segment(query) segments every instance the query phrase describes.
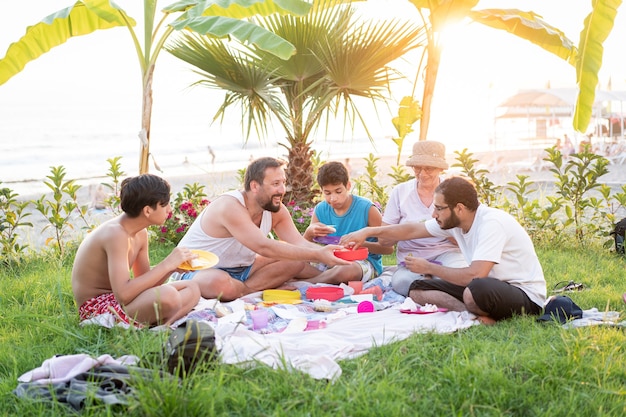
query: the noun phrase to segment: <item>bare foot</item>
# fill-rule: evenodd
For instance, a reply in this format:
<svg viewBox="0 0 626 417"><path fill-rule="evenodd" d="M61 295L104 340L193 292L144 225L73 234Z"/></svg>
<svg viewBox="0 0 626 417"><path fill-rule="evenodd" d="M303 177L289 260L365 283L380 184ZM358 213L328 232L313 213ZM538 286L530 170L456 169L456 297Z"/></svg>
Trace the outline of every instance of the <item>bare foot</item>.
<svg viewBox="0 0 626 417"><path fill-rule="evenodd" d="M478 320L481 324L488 325L495 325L497 321L487 316L478 316Z"/></svg>

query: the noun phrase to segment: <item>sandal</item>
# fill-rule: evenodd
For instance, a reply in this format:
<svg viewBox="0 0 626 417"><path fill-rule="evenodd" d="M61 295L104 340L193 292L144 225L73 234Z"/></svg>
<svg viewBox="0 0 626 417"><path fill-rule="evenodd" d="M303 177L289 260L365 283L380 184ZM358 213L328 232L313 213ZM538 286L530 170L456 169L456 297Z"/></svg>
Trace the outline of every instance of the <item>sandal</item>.
<svg viewBox="0 0 626 417"><path fill-rule="evenodd" d="M554 287L553 291L554 293L569 292L576 291L580 291L584 289L584 285L581 283L577 283L573 281L562 281L557 283ZM562 284L567 282L566 286L561 286Z"/></svg>

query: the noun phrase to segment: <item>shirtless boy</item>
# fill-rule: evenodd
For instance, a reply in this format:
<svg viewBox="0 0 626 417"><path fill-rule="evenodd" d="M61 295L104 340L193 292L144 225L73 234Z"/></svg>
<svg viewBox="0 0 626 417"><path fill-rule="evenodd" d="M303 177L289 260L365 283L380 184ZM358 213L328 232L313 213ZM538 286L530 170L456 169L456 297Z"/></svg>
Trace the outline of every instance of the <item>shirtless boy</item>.
<svg viewBox="0 0 626 417"><path fill-rule="evenodd" d="M185 247L177 247L159 264L151 268L149 259L147 226L163 224L171 211L170 200L170 186L166 181L156 175L144 174L126 179L122 182L120 195L122 214L102 224L86 236L76 254L72 274L72 287L81 321L108 312L113 313L118 321L139 326L171 323L187 314L199 302L200 290L194 281L180 281L168 284L163 284L181 264L198 256Z"/></svg>

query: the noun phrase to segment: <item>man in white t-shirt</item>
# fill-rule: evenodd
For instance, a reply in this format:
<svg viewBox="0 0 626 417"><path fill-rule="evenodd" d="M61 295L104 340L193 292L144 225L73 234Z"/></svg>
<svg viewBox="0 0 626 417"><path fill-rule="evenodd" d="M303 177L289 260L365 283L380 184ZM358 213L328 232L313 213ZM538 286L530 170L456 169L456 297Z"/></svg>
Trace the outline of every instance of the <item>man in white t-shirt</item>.
<svg viewBox="0 0 626 417"><path fill-rule="evenodd" d="M519 223L505 211L480 205L474 185L461 177L453 177L442 182L435 190L433 219L423 223L408 223L364 229L344 236L339 244L359 246L366 237L377 237L383 240L403 240L436 236L454 238L469 265L463 268L455 268L434 264L425 259L413 256L405 258L406 267L413 272L440 277L440 280L429 279L414 281L410 286L409 295L414 301L422 305L428 303L456 311L468 311L480 316L482 322L490 323L519 314L540 314L546 297L546 282L531 239Z"/></svg>

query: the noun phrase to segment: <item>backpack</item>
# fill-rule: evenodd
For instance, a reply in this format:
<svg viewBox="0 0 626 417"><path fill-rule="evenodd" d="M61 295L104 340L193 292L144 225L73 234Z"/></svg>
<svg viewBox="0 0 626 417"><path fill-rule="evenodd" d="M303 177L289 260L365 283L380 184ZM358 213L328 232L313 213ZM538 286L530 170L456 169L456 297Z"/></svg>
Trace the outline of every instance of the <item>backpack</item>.
<svg viewBox="0 0 626 417"><path fill-rule="evenodd" d="M614 230L610 233L614 236L616 253L621 254L625 254L625 247L624 247L626 227L626 218L621 219L615 226Z"/></svg>
<svg viewBox="0 0 626 417"><path fill-rule="evenodd" d="M189 373L199 364L204 361L212 361L217 359L217 354L215 346L215 337L213 328L206 322L190 319L183 323L172 332L167 341L165 349L165 356L167 360L167 367L169 372L176 375L183 376Z"/></svg>

